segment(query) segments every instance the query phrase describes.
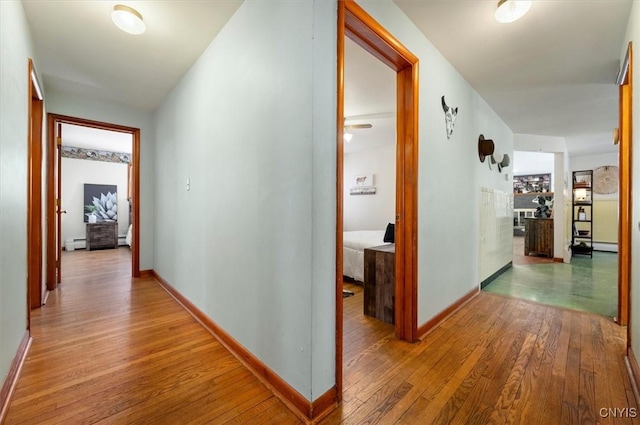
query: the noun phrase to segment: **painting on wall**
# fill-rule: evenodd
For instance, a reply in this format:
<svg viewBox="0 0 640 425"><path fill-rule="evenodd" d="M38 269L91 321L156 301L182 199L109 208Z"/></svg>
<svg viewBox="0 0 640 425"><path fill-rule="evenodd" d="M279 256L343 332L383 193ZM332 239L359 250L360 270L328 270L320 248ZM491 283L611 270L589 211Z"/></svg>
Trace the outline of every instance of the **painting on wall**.
<svg viewBox="0 0 640 425"><path fill-rule="evenodd" d="M117 221L117 185L84 184L84 222L92 223L97 222L110 222Z"/></svg>
<svg viewBox="0 0 640 425"><path fill-rule="evenodd" d="M371 195L376 193L376 188L373 184L373 174L363 174L355 176L352 187L350 189L350 195Z"/></svg>

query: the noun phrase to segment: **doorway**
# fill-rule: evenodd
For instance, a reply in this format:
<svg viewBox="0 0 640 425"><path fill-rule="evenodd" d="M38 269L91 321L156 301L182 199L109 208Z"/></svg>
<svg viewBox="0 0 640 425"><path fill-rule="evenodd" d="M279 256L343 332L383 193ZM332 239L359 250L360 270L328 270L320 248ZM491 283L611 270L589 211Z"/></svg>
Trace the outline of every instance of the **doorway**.
<svg viewBox="0 0 640 425"><path fill-rule="evenodd" d="M49 149L47 173L47 219L53 229L47 235L47 290L54 290L62 280L62 246L69 242L69 249L75 249L77 241L73 234L63 234L62 218L67 212L63 203L64 196L62 180L63 149L66 157L74 158L74 155L116 157L110 159L114 164L119 163L123 165L127 175L126 180L128 204L127 208L118 207L124 210L124 214L131 225L130 241L131 253L131 276L136 277L140 276L139 255L139 196L140 178L139 171L140 129L48 113L48 145ZM131 141L131 152L127 159L127 153L105 152L95 147L64 147L65 130L71 134L80 132L85 139L92 133L107 131L123 135ZM83 211L74 211L74 215L80 216L83 221L79 226L84 226L84 217L94 212L84 206L84 189L77 189L81 194L76 193L71 196L84 207ZM122 164L125 160L130 166Z"/></svg>
<svg viewBox="0 0 640 425"><path fill-rule="evenodd" d="M396 140L397 146L395 154L396 170L395 229L395 280L394 323L396 337L411 342L417 340L417 235L418 99L418 59L387 31L352 0L338 2L338 54L337 151L337 208L336 261L336 379L338 398L341 400L343 368L343 263L344 153L345 89L344 80L346 36L393 70L396 74Z"/></svg>

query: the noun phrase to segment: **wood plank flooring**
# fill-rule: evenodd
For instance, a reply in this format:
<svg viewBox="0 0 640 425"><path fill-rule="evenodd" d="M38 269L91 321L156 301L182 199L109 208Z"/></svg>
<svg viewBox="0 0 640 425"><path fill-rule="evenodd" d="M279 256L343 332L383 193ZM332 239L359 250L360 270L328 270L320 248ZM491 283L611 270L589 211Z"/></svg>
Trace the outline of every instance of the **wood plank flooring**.
<svg viewBox="0 0 640 425"><path fill-rule="evenodd" d="M32 311L32 335L34 340L8 411L5 424L218 424L273 423L294 424L302 422L202 327L151 278L135 279L130 278L130 251L124 247L115 250L67 252L63 258L63 285L50 294L46 307Z"/></svg>
<svg viewBox="0 0 640 425"><path fill-rule="evenodd" d="M345 288L356 292L353 297L345 298L344 402L320 423L325 424L536 424L544 425L569 424L637 424L640 420L629 416L640 416L624 364L625 330L603 316L556 308L482 292L417 344L409 344L393 339L393 327L362 315L362 287L346 283ZM600 413L602 408L629 408L622 417L614 418L605 411L607 418Z"/></svg>
<svg viewBox="0 0 640 425"><path fill-rule="evenodd" d="M554 308L483 292L419 342L411 345L394 339L392 326L362 315L362 287L346 284L356 295L344 299L344 399L340 406L319 422L325 424L638 424L640 419L601 417L600 408L637 408L624 365L625 330L602 316ZM291 424L302 422L161 289L153 279L130 279L129 249L64 253L64 284L50 295L47 305L32 313L33 344L8 411L5 424Z"/></svg>

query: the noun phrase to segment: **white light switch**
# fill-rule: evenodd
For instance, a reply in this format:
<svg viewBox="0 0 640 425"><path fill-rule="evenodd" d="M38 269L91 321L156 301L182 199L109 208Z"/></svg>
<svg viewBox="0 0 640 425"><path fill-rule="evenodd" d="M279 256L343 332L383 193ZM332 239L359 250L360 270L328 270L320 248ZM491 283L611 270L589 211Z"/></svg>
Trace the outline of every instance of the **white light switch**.
<svg viewBox="0 0 640 425"><path fill-rule="evenodd" d="M190 178L186 178L186 190L189 191L190 191Z"/></svg>

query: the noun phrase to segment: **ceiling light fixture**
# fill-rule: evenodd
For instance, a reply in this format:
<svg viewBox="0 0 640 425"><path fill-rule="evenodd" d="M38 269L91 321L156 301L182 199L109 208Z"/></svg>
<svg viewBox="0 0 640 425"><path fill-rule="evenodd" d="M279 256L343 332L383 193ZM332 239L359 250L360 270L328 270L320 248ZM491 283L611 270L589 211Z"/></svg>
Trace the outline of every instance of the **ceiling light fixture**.
<svg viewBox="0 0 640 425"><path fill-rule="evenodd" d="M350 142L353 136L353 134L346 132L345 131L343 138L344 136L344 141L348 143Z"/></svg>
<svg viewBox="0 0 640 425"><path fill-rule="evenodd" d="M499 0L497 9L495 13L495 19L501 23L509 23L518 20L528 12L532 4L532 0Z"/></svg>
<svg viewBox="0 0 640 425"><path fill-rule="evenodd" d="M123 5L115 5L111 16L115 25L122 30L130 34L137 35L144 33L146 29L142 16L138 11L130 7Z"/></svg>

